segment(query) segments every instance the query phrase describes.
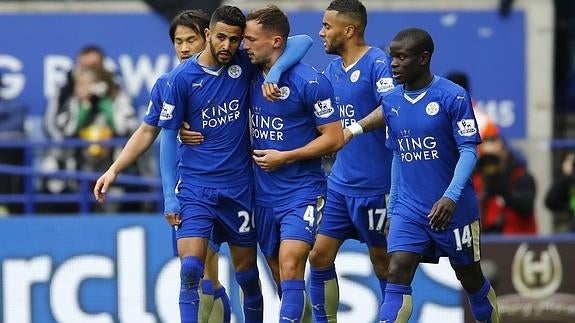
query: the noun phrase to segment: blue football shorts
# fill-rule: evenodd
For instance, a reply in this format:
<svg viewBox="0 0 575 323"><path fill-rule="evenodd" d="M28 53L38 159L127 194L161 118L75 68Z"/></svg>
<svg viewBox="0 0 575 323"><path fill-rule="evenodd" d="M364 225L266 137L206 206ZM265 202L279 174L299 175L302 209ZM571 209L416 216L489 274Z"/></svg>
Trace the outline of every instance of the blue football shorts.
<svg viewBox="0 0 575 323"><path fill-rule="evenodd" d="M253 200L253 184L222 188L211 188L187 184L183 182L178 187L179 191L177 195L180 203L182 222L176 233L178 239L185 237L195 237L212 238L212 243L218 245L223 242L242 247L252 247L257 245L257 236L253 226L252 214Z"/></svg>
<svg viewBox="0 0 575 323"><path fill-rule="evenodd" d="M440 257L448 257L451 263L455 265L467 265L480 260L480 229L479 220L472 220L472 222L458 226L449 226L448 229L437 231L432 229L428 223L423 223L410 218L396 208L390 224L388 240L388 254L398 251L405 251L415 253L419 255L424 259L436 259Z"/></svg>
<svg viewBox="0 0 575 323"><path fill-rule="evenodd" d="M280 242L284 240L297 240L306 242L312 246L315 241L315 237L317 233L317 229L322 219L323 208L325 203L324 198L320 196L312 199L295 201L282 206L268 207L256 206L254 215L255 223L260 249L265 256L270 257L278 256Z"/></svg>
<svg viewBox="0 0 575 323"><path fill-rule="evenodd" d="M326 203L324 214L321 225L319 228L319 233L339 240L354 239L366 244L370 247L386 247L387 241L384 232L387 219L386 198L386 194L379 194L367 197L355 197L347 196L328 188Z"/></svg>

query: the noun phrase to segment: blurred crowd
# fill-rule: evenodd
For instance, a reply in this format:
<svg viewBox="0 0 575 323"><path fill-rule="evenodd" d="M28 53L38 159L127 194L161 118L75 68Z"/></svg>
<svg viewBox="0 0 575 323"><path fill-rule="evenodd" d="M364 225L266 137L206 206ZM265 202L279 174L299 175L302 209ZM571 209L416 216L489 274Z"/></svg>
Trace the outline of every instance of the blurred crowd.
<svg viewBox="0 0 575 323"><path fill-rule="evenodd" d="M55 96L47 103L43 120L43 128L34 131L43 131L48 141L64 143L42 148L35 164L41 172L63 171L72 174L76 172L88 172L99 173L107 169L113 160L115 153L122 149L121 145L105 145L101 142L111 139L127 138L137 128L139 121L131 97L124 91L120 77L104 67L105 52L96 45L87 45L79 50L73 67L67 74L66 79ZM26 108L14 102L0 99L0 139L5 140L25 138L25 130ZM36 193L54 194L75 193L80 191L80 180L67 176L45 176L33 185ZM77 200L59 203L40 203L37 212L46 213L79 212ZM24 149L20 147L3 149L1 164L24 165ZM123 204L120 206L112 203L107 205L105 210L94 203L92 211L145 211L150 207L145 203ZM3 194L18 194L23 192L22 176L16 176L8 174L2 182L10 185L1 185ZM21 213L23 210L21 205L11 203L1 204L0 213ZM136 192L141 191L141 187L118 187L113 188L117 194L126 191ZM136 167L127 174L140 175L152 175L143 171L145 167Z"/></svg>

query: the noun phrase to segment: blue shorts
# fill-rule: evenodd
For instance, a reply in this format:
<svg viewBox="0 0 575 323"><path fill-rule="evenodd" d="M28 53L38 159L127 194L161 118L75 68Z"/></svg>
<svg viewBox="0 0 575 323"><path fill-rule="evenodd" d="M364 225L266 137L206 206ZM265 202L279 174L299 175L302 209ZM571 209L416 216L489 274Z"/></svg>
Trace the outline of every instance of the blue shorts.
<svg viewBox="0 0 575 323"><path fill-rule="evenodd" d="M317 199L307 201L303 200L276 207L266 207L256 206L254 217L260 248L263 254L268 257L273 257L278 255L281 240L297 240L307 242L311 246L315 241L318 226L322 219L322 213L325 202L324 197L317 197Z"/></svg>
<svg viewBox="0 0 575 323"><path fill-rule="evenodd" d="M208 248L214 253L218 253L220 250L221 246L221 242L219 243L214 241L214 239L213 235L209 238L208 243ZM172 247L173 255L177 257L179 255L177 247L177 232L172 226Z"/></svg>
<svg viewBox="0 0 575 323"><path fill-rule="evenodd" d="M215 246L227 241L230 244L245 247L253 247L257 245L257 236L253 226L252 216L253 196L253 185L249 184L235 187L219 188L210 188L183 183L179 185L178 199L180 204L182 222L176 233L177 238L194 237L211 238Z"/></svg>
<svg viewBox="0 0 575 323"><path fill-rule="evenodd" d="M386 194L381 194L368 197L352 197L344 195L328 188L326 204L324 211L324 216L319 231L320 234L340 240L355 239L367 244L370 247L383 247L387 245L387 241L384 232L387 217L386 200Z"/></svg>
<svg viewBox="0 0 575 323"><path fill-rule="evenodd" d="M424 259L434 259L445 256L449 257L451 264L458 265L467 265L480 260L480 228L479 221L475 220L469 224L465 224L459 227L454 227L450 226L447 230L439 231L432 230L429 224L423 224L408 218L404 215L394 213L390 226L388 240L388 254L398 251L404 251L416 253Z"/></svg>

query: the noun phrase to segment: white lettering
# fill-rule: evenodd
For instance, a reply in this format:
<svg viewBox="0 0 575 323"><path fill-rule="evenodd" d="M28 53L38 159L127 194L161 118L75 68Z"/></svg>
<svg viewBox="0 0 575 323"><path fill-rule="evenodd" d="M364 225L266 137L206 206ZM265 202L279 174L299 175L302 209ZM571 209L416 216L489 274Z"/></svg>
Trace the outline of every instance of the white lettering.
<svg viewBox="0 0 575 323"><path fill-rule="evenodd" d="M4 99L10 100L15 98L20 95L24 88L26 81L25 77L22 73L22 62L17 58L13 56L9 55L0 55L0 70L8 70L9 72L4 72L2 75L2 87L0 87L0 97Z"/></svg>
<svg viewBox="0 0 575 323"><path fill-rule="evenodd" d="M265 130L256 128L252 128L252 136L255 138L259 139L263 139L275 141L283 141L283 132L281 131Z"/></svg>
<svg viewBox="0 0 575 323"><path fill-rule="evenodd" d="M353 118L355 115L355 110L353 105L349 104L345 105L338 105L340 117L343 119L346 118Z"/></svg>
<svg viewBox="0 0 575 323"><path fill-rule="evenodd" d="M476 106L484 111L495 123L501 127L506 128L510 127L514 125L516 120L515 109L515 103L511 100L487 100L485 101L477 101Z"/></svg>
<svg viewBox="0 0 575 323"><path fill-rule="evenodd" d="M146 227L136 226L117 230L116 259L101 255L83 254L64 259L59 266L54 266L51 256L43 255L28 259L2 259L2 300L3 316L0 321L7 323L28 323L47 320L45 312L36 317L34 309L40 300L32 294L34 286L43 285L49 287L50 318L58 322L109 323L117 320L123 322L176 323L180 321L178 306L180 262L178 258L170 258L163 264L156 264L151 268L145 256L151 254L146 239ZM341 303L349 309L338 314L342 322L372 322L377 320L379 302L379 288L373 276L373 270L369 257L357 250L351 251L346 250L338 255L336 262L340 279ZM264 322L278 321L279 300L274 282L263 257L258 257L262 290L265 301L264 312ZM86 281L94 281L106 285L117 284L112 289L118 296L116 307L107 299L97 300L107 302L105 308L116 308L118 313L96 312L90 311L93 298L98 296L89 289L93 284ZM228 257L223 257L228 247L224 246L220 263L220 281L227 287L232 299L239 297L232 267ZM424 264L422 268L431 280L439 282L448 287L457 286L458 282L453 276L453 271L434 265L428 268ZM445 281L428 273L432 269L443 276L447 272L451 277L444 277ZM147 311L147 307L155 308L157 318ZM52 243L48 241L47 245L66 247L63 243ZM462 316L461 308L448 307ZM59 259L71 251L59 252ZM421 321L432 322L433 315ZM155 285L149 288L146 283L152 281ZM234 312L233 323L239 319ZM153 304L145 303L151 297ZM448 322L462 321L458 318ZM436 314L435 310L426 314Z"/></svg>
<svg viewBox="0 0 575 323"><path fill-rule="evenodd" d="M54 317L58 323L75 323L79 322L88 323L114 323L113 315L107 313L89 314L83 311L79 301L80 287L85 280L98 278L103 279L111 279L114 275L114 264L112 260L103 256L86 255L82 256L74 257L65 262L55 271L50 288L50 303Z"/></svg>
<svg viewBox="0 0 575 323"><path fill-rule="evenodd" d="M282 131L284 126L284 122L282 118L278 117L270 116L263 116L255 113L251 115L252 133L252 137L262 139L277 141L282 141L284 140Z"/></svg>
<svg viewBox="0 0 575 323"><path fill-rule="evenodd" d="M122 77L124 82L125 89L130 96L137 96L145 84L148 92L151 90L155 81L160 75L169 71L170 56L166 55L159 55L156 60L153 67L149 56L143 55L139 56L135 64L133 62L133 58L125 54L119 56L118 60Z"/></svg>
<svg viewBox="0 0 575 323"><path fill-rule="evenodd" d="M146 261L145 256L145 252L143 248L134 248L134 245L145 245L144 230L141 226L124 229L119 231L117 251L118 259L118 287L119 315L120 321L128 323L156 323L153 314L146 312L146 286L145 267Z"/></svg>
<svg viewBox="0 0 575 323"><path fill-rule="evenodd" d="M161 322L170 323L179 323L180 321L178 302L178 298L180 287L180 262L178 258L172 258L162 269L158 275L155 290L155 302L159 317ZM220 282L222 276L220 270ZM135 244L131 244L132 248ZM224 286L230 286L225 284L224 284Z"/></svg>
<svg viewBox="0 0 575 323"><path fill-rule="evenodd" d="M346 277L357 277L368 278L373 275L373 267L369 258L359 252L347 252L339 255L336 259L336 267L338 272L340 287L340 291L346 291L340 293L340 303L348 306L351 310L338 313L338 321L345 322L373 322L377 321L377 311L371 310L374 308L379 308L379 303L378 296L370 289Z"/></svg>
<svg viewBox="0 0 575 323"><path fill-rule="evenodd" d="M32 284L44 282L49 280L52 263L50 256L39 256L28 260L14 259L4 260L2 271L3 293L2 297L3 301L3 322L8 323L29 323L33 321L31 317L32 310L31 301Z"/></svg>
<svg viewBox="0 0 575 323"><path fill-rule="evenodd" d="M421 138L417 137L415 138L402 138L398 139L398 143L401 151L410 151L420 149L418 150L425 149L435 149L437 145L436 139L433 137L429 137Z"/></svg>
<svg viewBox="0 0 575 323"><path fill-rule="evenodd" d="M205 127L213 128L236 120L240 117L240 113L238 110L227 115L220 116L216 118L206 119L202 120L202 128L207 128Z"/></svg>
<svg viewBox="0 0 575 323"><path fill-rule="evenodd" d="M62 55L47 55L44 59L44 93L45 97L55 97L59 91L60 87L64 85L68 71L73 68L73 61L70 57Z"/></svg>
<svg viewBox="0 0 575 323"><path fill-rule="evenodd" d="M419 161L424 160L432 160L437 159L439 158L437 150L427 150L425 151L403 152L401 154L401 160L405 162Z"/></svg>
<svg viewBox="0 0 575 323"><path fill-rule="evenodd" d="M256 128L269 129L278 130L282 130L284 125L283 119L279 118L281 117L264 116L257 114L252 114L251 117L251 122L253 127Z"/></svg>

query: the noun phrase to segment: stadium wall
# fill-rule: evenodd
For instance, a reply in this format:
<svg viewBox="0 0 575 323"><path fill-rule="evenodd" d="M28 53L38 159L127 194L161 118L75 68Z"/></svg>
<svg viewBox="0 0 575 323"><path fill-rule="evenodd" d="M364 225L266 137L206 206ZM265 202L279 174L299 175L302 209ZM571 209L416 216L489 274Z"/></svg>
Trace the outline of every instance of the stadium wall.
<svg viewBox="0 0 575 323"><path fill-rule="evenodd" d="M172 235L162 216L125 215L112 214L108 216L43 216L0 219L0 322L8 323L178 323L179 261L172 254ZM575 252L575 236L558 236L551 239L522 237L514 240L491 237L484 237L484 270L494 284L505 322L534 322L530 318L540 322L575 322L575 278L569 275L575 268L571 255ZM340 296L339 321L344 323L359 322L377 322L379 289L365 246L353 241L344 243L336 262L339 276ZM417 271L413 285L414 295L413 315L409 323L429 323L433 322L452 323L471 322L465 312L466 300L446 258L438 264L423 264ZM233 322L241 322L240 296L228 255L228 249L224 246L221 251L220 266L220 278L230 294L233 308ZM259 264L265 303L264 322L277 322L278 297L264 258L260 254Z"/></svg>

